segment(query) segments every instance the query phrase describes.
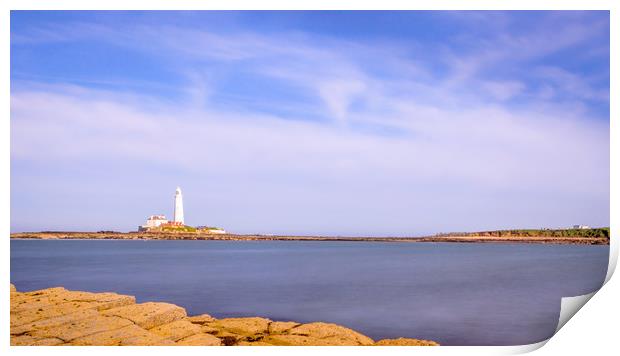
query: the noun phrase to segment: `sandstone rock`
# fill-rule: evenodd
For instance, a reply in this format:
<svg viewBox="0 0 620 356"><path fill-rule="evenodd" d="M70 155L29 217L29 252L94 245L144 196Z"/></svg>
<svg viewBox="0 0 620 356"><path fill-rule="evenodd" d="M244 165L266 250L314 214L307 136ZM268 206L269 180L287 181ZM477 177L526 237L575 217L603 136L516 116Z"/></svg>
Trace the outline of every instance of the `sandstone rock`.
<svg viewBox="0 0 620 356"><path fill-rule="evenodd" d="M238 336L234 335L228 335L226 336L217 337L221 340L223 346L231 346L236 345L239 340Z"/></svg>
<svg viewBox="0 0 620 356"><path fill-rule="evenodd" d="M12 328L21 326L41 320L60 317L77 312L90 309L101 310L135 303L135 298L132 296L128 296L111 293L100 293L76 292L68 291L63 288L50 288L45 290L23 293L16 292L11 294L11 305L10 324Z"/></svg>
<svg viewBox="0 0 620 356"><path fill-rule="evenodd" d="M271 320L265 318L255 317L248 318L230 318L214 320L206 325L217 329L244 336L252 336L266 334L268 333L268 328Z"/></svg>
<svg viewBox="0 0 620 356"><path fill-rule="evenodd" d="M25 298L18 301L12 300L10 307L10 311L14 313L19 313L31 309L36 309L49 306L50 305L55 305L59 303L54 303L49 300L49 298L45 297L35 298L31 297L29 298Z"/></svg>
<svg viewBox="0 0 620 356"><path fill-rule="evenodd" d="M103 311L102 314L105 315L117 316L126 319L130 320L139 326L145 329L151 329L160 325L168 323L185 318L186 314L185 309L169 303L162 303L149 302L139 304L124 306Z"/></svg>
<svg viewBox="0 0 620 356"><path fill-rule="evenodd" d="M97 311L92 309L88 309L84 310L80 310L80 311L56 317L45 319L22 325L14 327L11 327L11 335L19 335L37 329L45 328L49 328L61 325L65 323L71 322L75 322L84 319L94 317L99 315Z"/></svg>
<svg viewBox="0 0 620 356"><path fill-rule="evenodd" d="M269 324L268 331L269 334L280 334L285 332L293 328L294 327L301 325L300 323L292 322L293 321L285 322L276 321Z"/></svg>
<svg viewBox="0 0 620 356"><path fill-rule="evenodd" d="M50 338L55 337L67 342L77 338L105 331L118 329L127 326L132 325L131 321L118 317L97 315L97 316L53 326L46 328L39 328L29 332L26 334L39 338Z"/></svg>
<svg viewBox="0 0 620 356"><path fill-rule="evenodd" d="M282 335L270 335L265 337L260 341L276 346L359 346L358 342L350 342L348 343L328 338L326 339L322 339L309 336L280 334Z"/></svg>
<svg viewBox="0 0 620 356"><path fill-rule="evenodd" d="M49 296L57 294L60 291L66 291L65 289L60 287L56 287L37 291L20 293L21 292L15 292L11 293L11 311L17 307L22 304L27 303L26 305L29 305L33 303L33 301L40 301L42 300L49 304Z"/></svg>
<svg viewBox="0 0 620 356"><path fill-rule="evenodd" d="M439 346L439 344L433 341L407 338L399 338L395 339L383 339L376 342L374 346Z"/></svg>
<svg viewBox="0 0 620 356"><path fill-rule="evenodd" d="M185 319L183 320L178 320L171 323L161 325L157 327L150 329L149 331L162 337L170 340L175 341L189 337L189 336L201 333L202 329L201 326L192 323Z"/></svg>
<svg viewBox="0 0 620 356"><path fill-rule="evenodd" d="M72 340L71 345L81 345L85 346L89 345L108 346L119 345L123 346L136 345L146 346L153 345L175 345L172 341L165 339L160 336L143 329L133 324L132 324L125 327L101 332L89 335Z"/></svg>
<svg viewBox="0 0 620 356"><path fill-rule="evenodd" d="M200 314L202 315L193 316L186 318L191 322L197 324L203 324L217 320L215 318L208 314Z"/></svg>
<svg viewBox="0 0 620 356"><path fill-rule="evenodd" d="M69 303L53 304L46 304L40 305L36 308L30 308L23 310L10 312L10 323L11 327L15 327L34 322L39 320L52 318L61 316L84 310L93 309L97 309L96 303L90 302L67 302Z"/></svg>
<svg viewBox="0 0 620 356"><path fill-rule="evenodd" d="M374 343L372 339L350 329L334 324L320 322L305 324L293 322L273 322L269 319L257 317L216 319L207 314L187 317L185 309L169 303L149 303L135 304L135 297L109 293L95 293L67 290L63 288L52 288L20 294L11 283L11 303L10 319L11 345L185 345L230 345L249 346L294 345L320 346L351 345L404 346L437 345L434 341L411 339L385 339Z"/></svg>
<svg viewBox="0 0 620 356"><path fill-rule="evenodd" d="M47 289L33 291L29 292L25 292L21 293L23 297L41 296L45 296L61 292L67 292L66 288L60 287L55 287L51 288L47 288Z"/></svg>
<svg viewBox="0 0 620 356"><path fill-rule="evenodd" d="M48 291L46 294L19 296L12 301L11 306L11 311L18 312L34 308L38 308L42 305L52 304L59 305L66 303L83 303L88 302L94 308L101 310L127 305L135 303L135 297L113 293L95 293L76 291L68 291L63 289L52 288L42 291Z"/></svg>
<svg viewBox="0 0 620 356"><path fill-rule="evenodd" d="M14 346L52 346L64 344L63 340L56 338L36 338L29 335L20 335L22 336L11 337L11 345Z"/></svg>
<svg viewBox="0 0 620 356"><path fill-rule="evenodd" d="M201 332L204 333L214 334L220 331L216 328L209 326L205 325L201 325Z"/></svg>
<svg viewBox="0 0 620 356"><path fill-rule="evenodd" d="M135 304L135 296L122 295L114 293L102 293L95 299L92 300L96 302L96 310L105 310L118 307Z"/></svg>
<svg viewBox="0 0 620 356"><path fill-rule="evenodd" d="M30 303L34 300L38 301L43 300L52 303L49 298L57 298L63 294L69 293L71 292L61 287L54 287L35 291L19 293L11 296L11 303L12 307L20 304L25 302ZM54 301L55 304L59 303L58 301Z"/></svg>
<svg viewBox="0 0 620 356"><path fill-rule="evenodd" d="M223 344L220 339L212 335L203 333L199 333L185 338L178 341L176 345L189 346L219 346Z"/></svg>
<svg viewBox="0 0 620 356"><path fill-rule="evenodd" d="M222 345L229 346L234 345L239 341L244 340L248 337L246 336L245 336L229 332L230 331L222 330L217 330L213 335L222 341Z"/></svg>
<svg viewBox="0 0 620 356"><path fill-rule="evenodd" d="M31 345L36 346L53 346L62 345L64 344L63 340L61 340L57 338L46 338L44 339L40 339L36 341Z"/></svg>
<svg viewBox="0 0 620 356"><path fill-rule="evenodd" d="M370 338L352 330L336 324L319 322L314 322L316 323L303 324L289 330L287 334L295 335L308 336L324 340L328 338L330 343L346 345L371 345L375 342Z"/></svg>
<svg viewBox="0 0 620 356"><path fill-rule="evenodd" d="M275 346L275 345L262 341L256 341L252 342L248 341L240 341L234 346Z"/></svg>

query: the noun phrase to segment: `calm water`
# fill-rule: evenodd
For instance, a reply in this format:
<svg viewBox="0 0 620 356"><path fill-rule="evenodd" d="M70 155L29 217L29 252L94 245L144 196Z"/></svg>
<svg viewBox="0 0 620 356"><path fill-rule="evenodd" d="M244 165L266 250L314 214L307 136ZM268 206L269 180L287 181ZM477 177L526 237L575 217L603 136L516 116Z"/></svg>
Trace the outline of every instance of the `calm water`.
<svg viewBox="0 0 620 356"><path fill-rule="evenodd" d="M11 281L22 291L58 286L87 291L112 291L136 296L139 301L165 301L184 306L190 314L208 313L216 317L261 316L275 320L322 321L337 323L357 330L375 339L405 337L433 339L445 345L508 345L533 343L551 337L557 325L561 297L585 294L598 289L604 280L608 261L608 246L493 244L371 243L351 242L135 241L37 241L11 240Z"/></svg>

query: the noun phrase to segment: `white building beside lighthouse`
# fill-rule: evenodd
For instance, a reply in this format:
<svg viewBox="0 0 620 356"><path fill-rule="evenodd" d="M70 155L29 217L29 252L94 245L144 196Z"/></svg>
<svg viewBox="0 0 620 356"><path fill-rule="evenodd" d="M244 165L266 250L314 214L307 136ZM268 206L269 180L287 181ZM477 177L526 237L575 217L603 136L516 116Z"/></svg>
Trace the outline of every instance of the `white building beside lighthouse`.
<svg viewBox="0 0 620 356"><path fill-rule="evenodd" d="M174 215L173 222L182 225L184 225L184 217L183 206L182 193L180 187L177 187L176 190L175 194Z"/></svg>
<svg viewBox="0 0 620 356"><path fill-rule="evenodd" d="M160 225L168 223L168 221L164 215L152 215L147 218L146 224L139 227L139 231L147 230L151 228L159 227Z"/></svg>

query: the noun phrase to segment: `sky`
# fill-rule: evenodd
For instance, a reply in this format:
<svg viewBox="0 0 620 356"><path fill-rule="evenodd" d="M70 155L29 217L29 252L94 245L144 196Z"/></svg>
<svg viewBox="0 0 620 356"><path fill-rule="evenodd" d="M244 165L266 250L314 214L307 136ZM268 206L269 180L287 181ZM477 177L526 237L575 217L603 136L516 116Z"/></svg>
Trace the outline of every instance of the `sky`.
<svg viewBox="0 0 620 356"><path fill-rule="evenodd" d="M57 230L69 231L136 230L153 213L172 218L175 187L183 189L186 224L216 226L238 233L364 236L417 236L445 232L519 228L555 228L575 225L610 226L609 11L189 11L11 11L11 232Z"/></svg>

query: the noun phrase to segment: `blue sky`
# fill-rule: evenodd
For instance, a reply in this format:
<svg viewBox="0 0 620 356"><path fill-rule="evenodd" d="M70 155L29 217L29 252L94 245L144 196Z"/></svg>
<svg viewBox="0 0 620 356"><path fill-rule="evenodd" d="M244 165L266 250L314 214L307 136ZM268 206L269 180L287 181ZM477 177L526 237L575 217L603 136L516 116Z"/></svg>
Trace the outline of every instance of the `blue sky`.
<svg viewBox="0 0 620 356"><path fill-rule="evenodd" d="M150 214L172 215L174 188L182 186L188 225L216 225L238 233L369 235L421 235L439 232L515 228L561 227L576 224L609 226L609 13L605 11L401 11L371 11L151 12L11 11L11 231L134 229Z"/></svg>

